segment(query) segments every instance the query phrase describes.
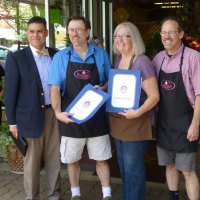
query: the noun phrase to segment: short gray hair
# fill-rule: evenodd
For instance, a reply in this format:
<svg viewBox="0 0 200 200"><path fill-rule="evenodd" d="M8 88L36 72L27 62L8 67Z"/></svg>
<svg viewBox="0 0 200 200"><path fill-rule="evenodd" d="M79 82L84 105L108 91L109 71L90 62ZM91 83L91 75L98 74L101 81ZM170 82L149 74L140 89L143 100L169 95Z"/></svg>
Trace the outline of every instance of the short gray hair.
<svg viewBox="0 0 200 200"><path fill-rule="evenodd" d="M137 27L133 23L129 22L122 22L124 23L120 23L115 29L114 32L114 36L115 36L117 32L121 29L125 29L124 28L128 30L130 34L131 38L132 48L133 48L132 50L132 54L136 56L140 55L145 53L145 46L140 33ZM119 54L119 52L116 47L114 42L113 46L113 50L114 54Z"/></svg>

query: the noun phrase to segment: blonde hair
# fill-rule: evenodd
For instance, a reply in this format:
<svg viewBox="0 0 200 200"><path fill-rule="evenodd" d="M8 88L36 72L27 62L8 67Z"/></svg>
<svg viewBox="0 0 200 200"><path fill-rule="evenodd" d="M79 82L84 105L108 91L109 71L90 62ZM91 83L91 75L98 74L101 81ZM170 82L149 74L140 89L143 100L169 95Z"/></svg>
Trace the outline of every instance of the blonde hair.
<svg viewBox="0 0 200 200"><path fill-rule="evenodd" d="M115 28L114 32L114 36L115 36L117 32L121 29L127 29L131 37L132 49L132 55L133 55L137 56L145 53L145 46L139 31L138 29L133 23L129 22L124 22L120 24ZM113 50L114 54L120 54L115 45L115 41L113 45Z"/></svg>

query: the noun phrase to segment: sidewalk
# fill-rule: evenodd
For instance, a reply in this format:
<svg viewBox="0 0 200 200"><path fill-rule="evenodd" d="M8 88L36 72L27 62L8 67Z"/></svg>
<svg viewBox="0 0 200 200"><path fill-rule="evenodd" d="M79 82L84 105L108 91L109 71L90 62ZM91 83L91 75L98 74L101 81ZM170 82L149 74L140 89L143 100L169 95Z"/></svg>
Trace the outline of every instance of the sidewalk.
<svg viewBox="0 0 200 200"><path fill-rule="evenodd" d="M6 163L0 162L0 200L24 200L25 196L23 186L23 174L15 174L10 172L8 167ZM101 200L102 198L101 187L97 176L93 175L93 171L84 171L82 172L80 184L82 196L83 200ZM147 191L146 200L168 200L168 193L167 189L166 184L147 182ZM62 165L61 172L61 200L70 200L70 188L68 179L66 175L66 167ZM113 198L113 200L121 200L121 180L118 178L111 178ZM41 200L47 200L45 193L46 179L44 169L41 172L41 188L40 192L41 196ZM180 188L180 200L187 200L183 181L181 181Z"/></svg>

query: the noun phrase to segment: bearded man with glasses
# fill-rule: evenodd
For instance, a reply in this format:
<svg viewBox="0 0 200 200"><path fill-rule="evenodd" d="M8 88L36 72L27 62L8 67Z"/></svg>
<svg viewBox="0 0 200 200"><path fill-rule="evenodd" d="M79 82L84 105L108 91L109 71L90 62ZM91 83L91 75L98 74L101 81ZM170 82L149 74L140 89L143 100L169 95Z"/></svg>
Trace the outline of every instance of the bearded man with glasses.
<svg viewBox="0 0 200 200"><path fill-rule="evenodd" d="M52 70L50 74L49 83L51 86L51 102L57 118L60 122L61 144L60 148L61 154L61 162L68 164L67 168L71 187L72 196L71 200L81 200L81 195L79 183L80 175L80 161L84 147L86 144L90 160L91 159L96 160L96 170L101 182L103 195L103 200L110 200L111 198L110 176L109 167L107 161L111 156L111 150L108 126L105 110L103 106L93 117L93 118L84 123L80 124L73 123L69 116L72 115L64 111L85 85L89 83L100 89L105 90L107 87L108 73L111 66L108 56L104 49L88 43L87 41L89 37L91 28L89 20L80 16L71 16L67 23L69 38L72 44L71 46L59 52L54 56Z"/></svg>

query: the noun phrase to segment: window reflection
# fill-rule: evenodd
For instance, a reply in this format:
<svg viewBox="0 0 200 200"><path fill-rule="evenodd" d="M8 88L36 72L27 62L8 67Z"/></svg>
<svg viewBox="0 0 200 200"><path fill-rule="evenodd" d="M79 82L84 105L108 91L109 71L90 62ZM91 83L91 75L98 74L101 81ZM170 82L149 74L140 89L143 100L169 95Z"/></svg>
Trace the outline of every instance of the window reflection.
<svg viewBox="0 0 200 200"><path fill-rule="evenodd" d="M76 15L82 15L82 1L80 0L50 0L50 25L51 29L50 32L51 40L50 38L51 44L51 46L55 46L56 48L60 50L64 48L69 45L69 40L67 36L66 22L69 16Z"/></svg>

